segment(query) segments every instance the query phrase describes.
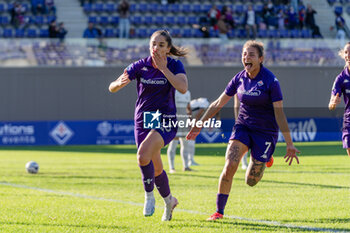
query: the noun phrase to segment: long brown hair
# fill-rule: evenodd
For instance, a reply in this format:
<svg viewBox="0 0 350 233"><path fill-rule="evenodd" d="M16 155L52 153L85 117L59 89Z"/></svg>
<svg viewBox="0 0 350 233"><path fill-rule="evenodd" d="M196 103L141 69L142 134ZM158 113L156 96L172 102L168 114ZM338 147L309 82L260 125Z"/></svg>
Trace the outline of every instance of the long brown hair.
<svg viewBox="0 0 350 233"><path fill-rule="evenodd" d="M164 37L168 44L168 47L170 47L170 54L176 56L181 57L186 56L188 52L186 48L174 46L172 42L172 38L170 34L167 30L157 30L159 31L155 31L152 35L151 38L155 36L156 35L162 35Z"/></svg>

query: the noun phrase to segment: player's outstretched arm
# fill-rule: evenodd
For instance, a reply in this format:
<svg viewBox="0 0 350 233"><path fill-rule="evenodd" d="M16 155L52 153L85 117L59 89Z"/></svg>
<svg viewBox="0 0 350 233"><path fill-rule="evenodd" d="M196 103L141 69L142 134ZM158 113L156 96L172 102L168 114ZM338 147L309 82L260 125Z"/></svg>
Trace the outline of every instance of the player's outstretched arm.
<svg viewBox="0 0 350 233"><path fill-rule="evenodd" d="M211 103L207 110L204 114L200 120L203 122L216 115L221 109L231 98L232 97L225 94L227 93L223 92L218 99ZM195 140L196 136L197 137L201 130L201 128L194 126L187 135L186 138L188 140Z"/></svg>
<svg viewBox="0 0 350 233"><path fill-rule="evenodd" d="M110 83L109 87L109 91L113 93L118 91L125 86L131 82L128 75L127 71L125 70L123 74L119 76L116 80Z"/></svg>
<svg viewBox="0 0 350 233"><path fill-rule="evenodd" d="M339 93L338 93L335 95L332 94L330 100L328 107L329 107L329 111L330 109L331 111L335 109L337 105L341 103L341 99L339 95Z"/></svg>
<svg viewBox="0 0 350 233"><path fill-rule="evenodd" d="M282 101L273 102L274 112L277 123L284 137L286 144L286 155L283 157L287 160L284 162L289 162L289 165L291 165L293 161L294 157L299 165L299 160L297 154L301 152L293 145L293 142L291 138L290 132L286 118L286 117L283 110L283 101L281 100Z"/></svg>

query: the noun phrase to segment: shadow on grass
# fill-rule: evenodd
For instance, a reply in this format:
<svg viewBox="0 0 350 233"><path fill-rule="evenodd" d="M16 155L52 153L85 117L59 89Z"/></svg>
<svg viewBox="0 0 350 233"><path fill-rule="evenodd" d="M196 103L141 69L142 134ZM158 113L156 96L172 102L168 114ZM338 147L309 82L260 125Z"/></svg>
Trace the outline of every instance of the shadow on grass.
<svg viewBox="0 0 350 233"><path fill-rule="evenodd" d="M136 146L132 145L96 145L74 146L34 146L0 147L0 151L43 151L66 152L95 153L127 154L136 154L137 150ZM311 146L306 143L304 144L298 144L298 148L301 152L301 156L328 155L346 155L346 151L342 147L341 145L315 145ZM224 156L225 154L227 144L222 143L220 144L197 144L195 156ZM276 157L283 156L286 152L284 145L277 145L274 155ZM166 154L167 147L162 149L162 154ZM177 154L179 154L179 148L177 148Z"/></svg>
<svg viewBox="0 0 350 233"><path fill-rule="evenodd" d="M350 222L350 218L323 218L319 219L315 219L309 220L304 219L296 220L282 220L284 221L292 223L293 222L313 223L323 223L327 224L342 223L348 223ZM350 231L350 229L343 229L349 231Z"/></svg>
<svg viewBox="0 0 350 233"><path fill-rule="evenodd" d="M310 183L306 183L290 182L280 181L270 180L266 180L262 179L259 183L265 183L280 184L293 185L297 186L314 187L330 189L350 189L350 187L348 186L327 185ZM188 174L182 174L178 173L176 174L172 174L175 176L194 177L202 178L219 179L219 175L217 176L202 175L192 174L194 173ZM236 180L240 181L244 183L246 179L234 177L234 180Z"/></svg>
<svg viewBox="0 0 350 233"><path fill-rule="evenodd" d="M319 227L303 226L291 225L289 221L286 221L289 223L282 223L270 224L255 222L249 222L233 219L228 218L214 222L210 222L203 220L200 221L200 224L187 224L182 226L184 229L187 225L189 229L195 227L193 228L219 229L233 227L233 233L236 226L237 230L241 230L253 232L284 232L286 231L291 232L349 232L350 230L349 228L340 228L336 229L332 228L323 228Z"/></svg>
<svg viewBox="0 0 350 233"><path fill-rule="evenodd" d="M70 224L50 223L32 223L16 221L12 221L1 222L0 220L0 225L4 226L7 225L15 225L26 226L41 227L39 226L46 227L63 227L82 228L94 229L93 228L99 229L118 230L133 230L128 227L112 226L108 225L94 224Z"/></svg>

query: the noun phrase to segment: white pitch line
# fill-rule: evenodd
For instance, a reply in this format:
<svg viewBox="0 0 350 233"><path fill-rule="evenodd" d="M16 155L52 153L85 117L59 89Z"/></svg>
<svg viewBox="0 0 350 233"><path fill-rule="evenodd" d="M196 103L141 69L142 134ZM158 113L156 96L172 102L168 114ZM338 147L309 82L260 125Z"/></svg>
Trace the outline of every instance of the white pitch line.
<svg viewBox="0 0 350 233"><path fill-rule="evenodd" d="M119 200L93 196L62 191L58 191L36 187L32 187L25 185L10 183L2 181L0 185L8 186L17 188L21 188L35 190L60 195L69 196L88 199L106 201L132 205L137 206L143 206L143 203L139 203L135 202ZM322 228L307 226L302 226L290 224L287 224L276 221L262 220L236 216L225 215L225 218L241 220L251 222L258 223L262 223L279 227L283 227L296 229L300 229L312 231L331 232L337 232L350 233L350 231L346 231L328 228ZM182 209L176 208L175 211L209 216L211 214L192 210ZM162 208L164 207L157 206L157 208Z"/></svg>

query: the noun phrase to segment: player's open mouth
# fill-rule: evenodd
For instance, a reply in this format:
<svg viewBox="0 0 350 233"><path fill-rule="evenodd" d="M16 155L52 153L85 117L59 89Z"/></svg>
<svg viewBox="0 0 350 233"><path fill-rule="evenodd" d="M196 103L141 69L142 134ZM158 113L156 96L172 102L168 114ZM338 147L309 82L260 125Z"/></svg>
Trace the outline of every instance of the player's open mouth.
<svg viewBox="0 0 350 233"><path fill-rule="evenodd" d="M252 67L252 63L246 62L244 64L245 68L250 69Z"/></svg>

